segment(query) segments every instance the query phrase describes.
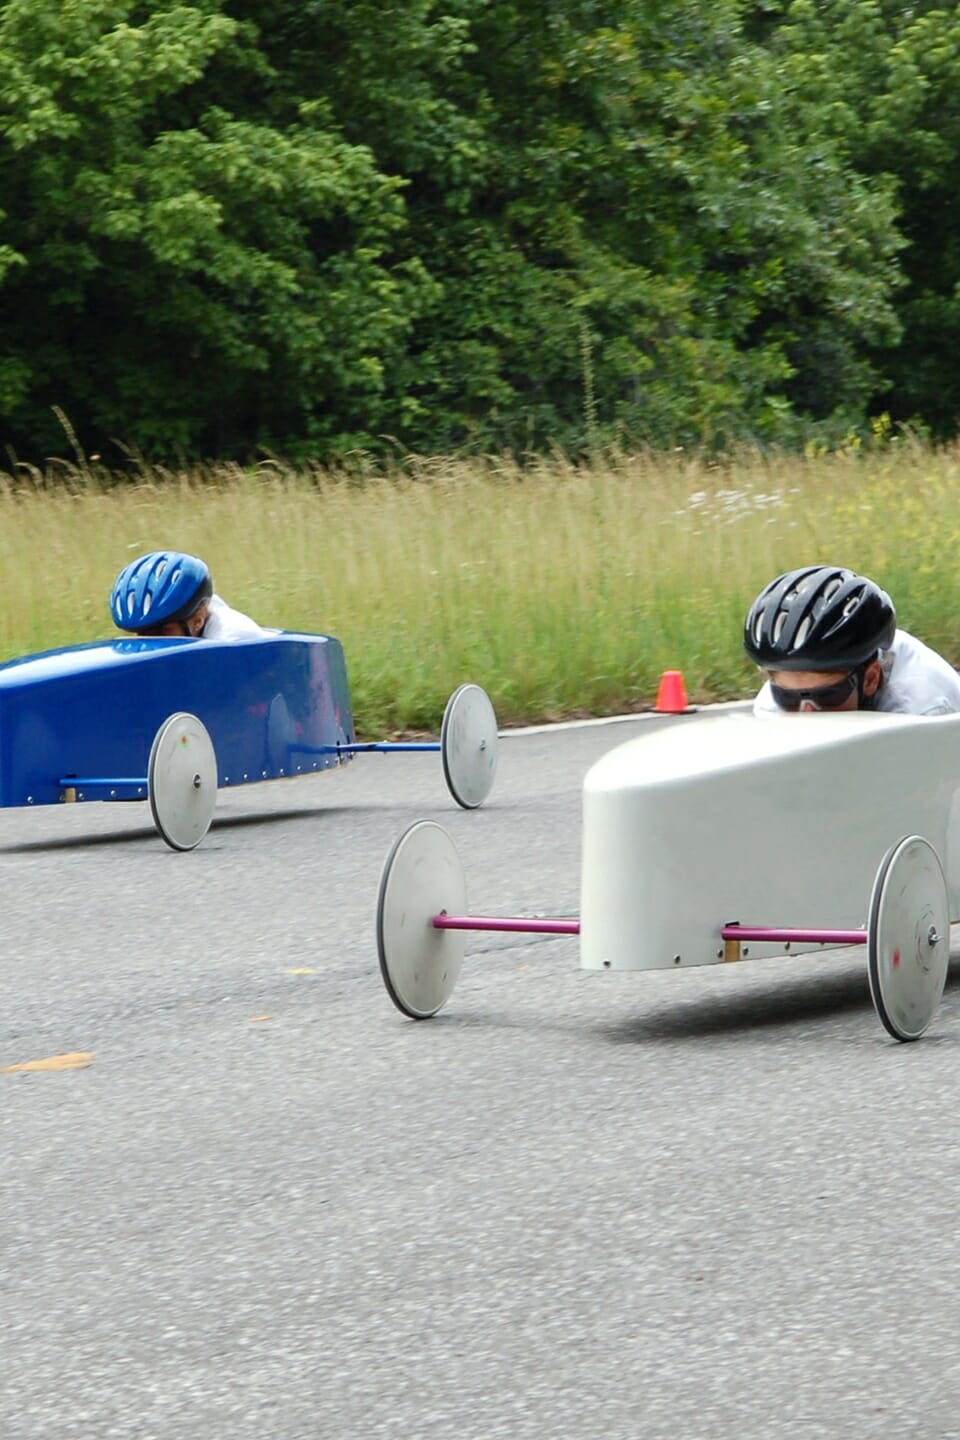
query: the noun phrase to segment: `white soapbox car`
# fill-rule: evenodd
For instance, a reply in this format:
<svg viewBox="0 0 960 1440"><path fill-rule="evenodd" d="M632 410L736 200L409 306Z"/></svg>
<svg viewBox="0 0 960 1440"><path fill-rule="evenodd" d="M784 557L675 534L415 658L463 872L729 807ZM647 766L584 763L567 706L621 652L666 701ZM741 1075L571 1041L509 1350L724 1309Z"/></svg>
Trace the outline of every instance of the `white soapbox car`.
<svg viewBox="0 0 960 1440"><path fill-rule="evenodd" d="M580 917L552 919L468 915L463 869L446 830L421 820L397 839L384 865L378 901L377 934L381 973L393 1002L410 1017L426 1019L446 1003L460 973L467 930L579 934L581 966L593 970L674 969L865 943L871 994L884 1027L900 1041L919 1038L939 1006L949 963L950 919L960 917L960 715L925 717L856 712L761 718L740 712L681 718L613 749L593 766L584 780Z"/></svg>

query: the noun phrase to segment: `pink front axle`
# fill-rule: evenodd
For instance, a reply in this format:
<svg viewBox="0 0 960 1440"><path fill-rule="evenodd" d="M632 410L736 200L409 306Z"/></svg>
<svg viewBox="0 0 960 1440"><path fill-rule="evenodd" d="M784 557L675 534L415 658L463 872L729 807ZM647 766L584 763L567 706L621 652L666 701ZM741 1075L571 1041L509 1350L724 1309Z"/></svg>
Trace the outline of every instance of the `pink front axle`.
<svg viewBox="0 0 960 1440"><path fill-rule="evenodd" d="M453 930L475 930L556 934L580 934L580 924L579 919L469 916L453 916L442 913L433 917L433 928Z"/></svg>

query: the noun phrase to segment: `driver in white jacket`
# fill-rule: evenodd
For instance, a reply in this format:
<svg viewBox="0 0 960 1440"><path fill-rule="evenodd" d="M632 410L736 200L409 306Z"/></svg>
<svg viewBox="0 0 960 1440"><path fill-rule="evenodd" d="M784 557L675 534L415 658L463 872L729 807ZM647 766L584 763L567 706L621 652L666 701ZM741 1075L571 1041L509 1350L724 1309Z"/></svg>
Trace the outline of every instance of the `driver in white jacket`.
<svg viewBox="0 0 960 1440"><path fill-rule="evenodd" d="M117 627L141 636L193 637L224 641L252 638L266 633L253 619L226 604L213 590L211 572L204 561L182 552L159 551L149 553L128 564L116 579L111 598L111 610Z"/></svg>
<svg viewBox="0 0 960 1440"><path fill-rule="evenodd" d="M861 709L929 715L960 711L960 677L942 656L906 632L897 629L895 609L889 595L868 578L839 567L816 566L789 571L771 582L755 600L745 621L744 643L747 654L768 676L754 703L754 713L761 716L800 712Z"/></svg>

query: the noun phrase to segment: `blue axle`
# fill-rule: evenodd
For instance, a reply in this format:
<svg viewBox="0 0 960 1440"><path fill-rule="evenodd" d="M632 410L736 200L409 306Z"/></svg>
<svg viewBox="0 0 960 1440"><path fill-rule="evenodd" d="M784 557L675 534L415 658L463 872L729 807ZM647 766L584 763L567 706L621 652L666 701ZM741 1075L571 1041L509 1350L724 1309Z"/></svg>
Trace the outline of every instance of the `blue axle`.
<svg viewBox="0 0 960 1440"><path fill-rule="evenodd" d="M402 751L415 752L438 751L442 748L440 742L370 742L366 743L344 743L333 746L317 747L324 753L352 754L357 753L375 751L386 753Z"/></svg>

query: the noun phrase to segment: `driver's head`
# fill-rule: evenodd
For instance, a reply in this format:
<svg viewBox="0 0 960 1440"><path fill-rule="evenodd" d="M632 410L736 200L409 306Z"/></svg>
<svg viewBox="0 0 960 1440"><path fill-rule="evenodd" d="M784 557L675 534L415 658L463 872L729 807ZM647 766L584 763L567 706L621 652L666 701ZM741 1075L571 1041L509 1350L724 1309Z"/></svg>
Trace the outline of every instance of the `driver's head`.
<svg viewBox="0 0 960 1440"><path fill-rule="evenodd" d="M767 672L774 700L783 710L798 711L871 708L885 675L879 655L891 645L896 627L896 612L890 597L869 579L844 568L819 566L794 570L777 577L761 593L750 608L744 627L744 647L749 657Z"/></svg>
<svg viewBox="0 0 960 1440"><path fill-rule="evenodd" d="M159 551L147 554L127 565L116 579L111 598L111 611L118 628L147 636L188 636L202 633L213 588L210 570L204 561L181 552Z"/></svg>

